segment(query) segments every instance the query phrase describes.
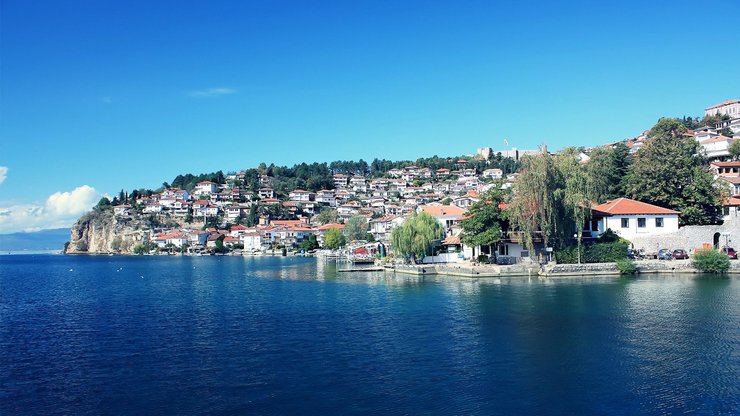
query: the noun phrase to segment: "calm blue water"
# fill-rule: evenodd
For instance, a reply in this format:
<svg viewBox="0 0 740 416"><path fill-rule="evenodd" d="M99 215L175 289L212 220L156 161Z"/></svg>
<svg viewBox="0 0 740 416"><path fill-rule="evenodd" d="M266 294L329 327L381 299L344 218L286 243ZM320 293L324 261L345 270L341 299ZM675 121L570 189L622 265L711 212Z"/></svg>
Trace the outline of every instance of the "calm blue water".
<svg viewBox="0 0 740 416"><path fill-rule="evenodd" d="M337 274L335 266L303 258L243 258L221 257L187 258L32 256L0 256L0 414L452 414L740 414L740 278L657 277L633 279L588 279L545 281L522 278L483 280L384 277L382 273Z"/></svg>

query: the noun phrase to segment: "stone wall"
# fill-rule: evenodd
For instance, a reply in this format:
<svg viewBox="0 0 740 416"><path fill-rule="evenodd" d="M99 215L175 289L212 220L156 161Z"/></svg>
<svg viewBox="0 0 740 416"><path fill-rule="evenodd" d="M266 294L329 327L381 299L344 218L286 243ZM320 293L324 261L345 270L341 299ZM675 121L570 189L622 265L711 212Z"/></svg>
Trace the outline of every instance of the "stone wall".
<svg viewBox="0 0 740 416"><path fill-rule="evenodd" d="M677 249L683 249L690 251L701 248L705 244L713 245L715 233L720 233L720 240L719 242L720 246L725 246L725 236L721 235L723 233L728 233L727 239L730 245L737 249L740 244L740 218L731 218L722 225L698 226L687 226L680 228L677 232L658 236L635 237L632 241L635 249L643 249L649 253L657 252L658 248Z"/></svg>

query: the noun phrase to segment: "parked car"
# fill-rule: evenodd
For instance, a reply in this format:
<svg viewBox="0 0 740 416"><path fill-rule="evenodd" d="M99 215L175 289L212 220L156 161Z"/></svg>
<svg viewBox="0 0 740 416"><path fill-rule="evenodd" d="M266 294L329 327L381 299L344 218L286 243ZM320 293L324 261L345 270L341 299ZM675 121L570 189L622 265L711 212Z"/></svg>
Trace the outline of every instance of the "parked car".
<svg viewBox="0 0 740 416"><path fill-rule="evenodd" d="M657 258L659 260L672 260L673 256L670 250L668 249L661 249L658 251Z"/></svg>
<svg viewBox="0 0 740 416"><path fill-rule="evenodd" d="M730 247L723 247L720 251L727 255L730 259L738 259L738 255L734 248Z"/></svg>
<svg viewBox="0 0 740 416"><path fill-rule="evenodd" d="M675 249L672 254L674 259L679 260L685 259L689 259L689 255L685 250L681 249Z"/></svg>

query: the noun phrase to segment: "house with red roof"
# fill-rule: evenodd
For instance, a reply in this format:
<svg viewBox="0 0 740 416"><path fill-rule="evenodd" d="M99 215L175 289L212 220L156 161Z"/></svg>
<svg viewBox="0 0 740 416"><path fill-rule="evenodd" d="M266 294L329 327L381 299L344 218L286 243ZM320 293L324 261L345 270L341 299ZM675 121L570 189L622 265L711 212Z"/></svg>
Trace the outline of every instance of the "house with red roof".
<svg viewBox="0 0 740 416"><path fill-rule="evenodd" d="M634 238L673 233L678 231L679 225L678 219L680 212L627 198L619 198L593 207L592 211L595 224L591 226L597 226L598 230L594 230L598 235L609 229L629 241Z"/></svg>
<svg viewBox="0 0 740 416"><path fill-rule="evenodd" d="M426 213L435 218L445 229L448 235L452 235L452 227L458 225L468 211L466 209L453 205L426 205L419 207L418 211Z"/></svg>

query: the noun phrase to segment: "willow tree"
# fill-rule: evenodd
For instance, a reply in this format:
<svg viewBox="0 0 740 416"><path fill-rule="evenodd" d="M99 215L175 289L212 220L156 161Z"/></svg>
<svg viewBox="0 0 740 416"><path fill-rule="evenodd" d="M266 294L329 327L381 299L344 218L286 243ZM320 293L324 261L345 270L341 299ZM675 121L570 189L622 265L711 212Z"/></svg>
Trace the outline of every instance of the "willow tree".
<svg viewBox="0 0 740 416"><path fill-rule="evenodd" d="M583 235L583 231L586 221L590 219L591 209L591 204L593 193L589 183L588 177L585 166L579 160L579 152L574 148L568 148L558 154L556 160L557 168L560 173L562 180L562 188L555 191L559 196L559 199L562 203L562 210L566 216L563 223L567 224L567 219L571 220L575 229L579 254Z"/></svg>
<svg viewBox="0 0 740 416"><path fill-rule="evenodd" d="M529 250L534 251L534 236L541 231L544 244L549 247L552 243L564 244L567 240L563 237L568 234L567 226L563 223L565 218L562 201L563 195L559 190L563 187L563 180L554 160L545 150L536 155L525 156L522 160L522 168L514 188L514 195L509 211L509 216L512 228L523 233L523 242Z"/></svg>
<svg viewBox="0 0 740 416"><path fill-rule="evenodd" d="M434 243L444 237L444 229L438 221L427 213L414 214L410 215L400 227L394 229L391 234L391 243L394 250L406 258L411 258L414 260L421 258L432 253Z"/></svg>

